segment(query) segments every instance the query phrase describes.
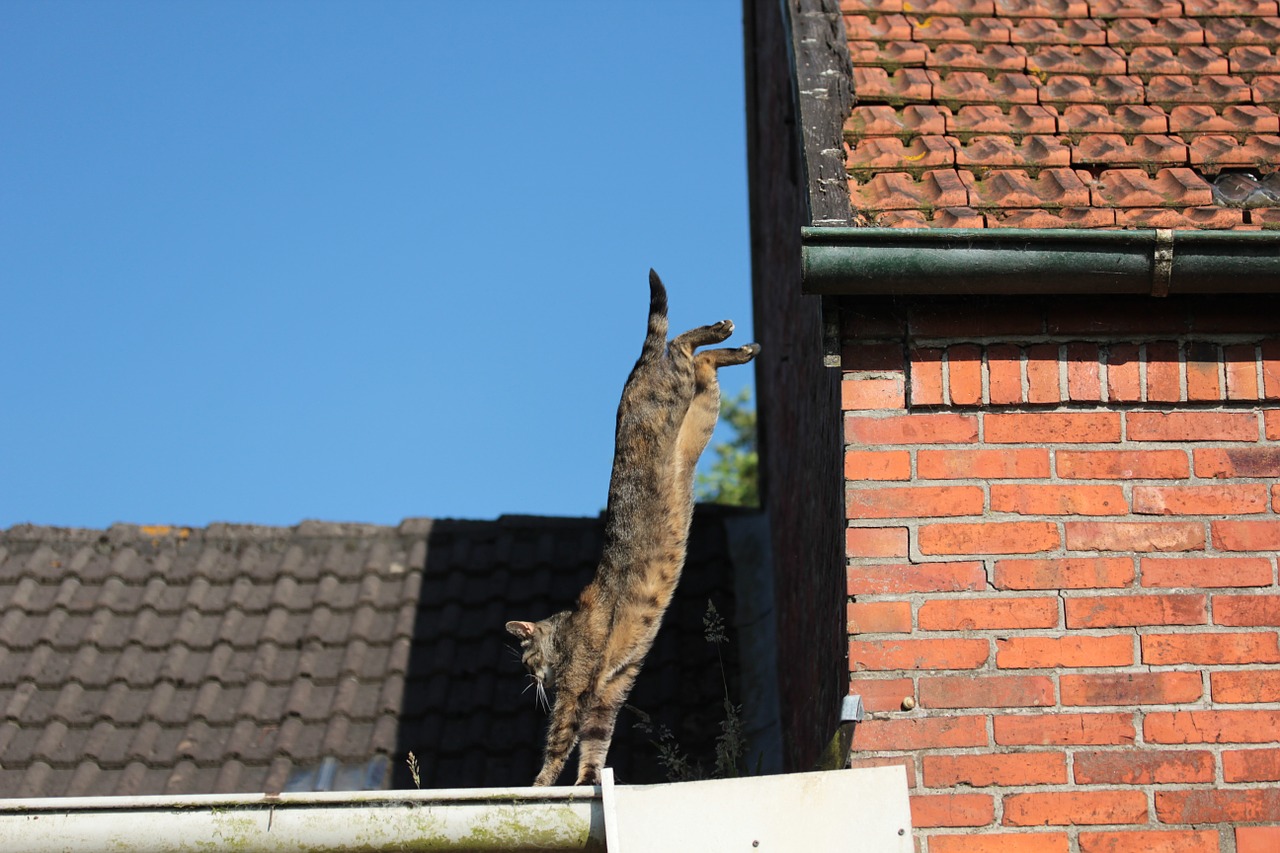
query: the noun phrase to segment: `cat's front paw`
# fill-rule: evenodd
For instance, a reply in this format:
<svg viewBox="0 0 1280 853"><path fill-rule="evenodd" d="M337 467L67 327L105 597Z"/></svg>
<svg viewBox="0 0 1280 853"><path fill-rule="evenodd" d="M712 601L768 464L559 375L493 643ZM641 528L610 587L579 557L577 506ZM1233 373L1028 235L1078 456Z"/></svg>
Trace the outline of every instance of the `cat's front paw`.
<svg viewBox="0 0 1280 853"><path fill-rule="evenodd" d="M717 336L719 340L724 340L731 336L734 330L734 324L730 319L726 319L714 324L709 328Z"/></svg>

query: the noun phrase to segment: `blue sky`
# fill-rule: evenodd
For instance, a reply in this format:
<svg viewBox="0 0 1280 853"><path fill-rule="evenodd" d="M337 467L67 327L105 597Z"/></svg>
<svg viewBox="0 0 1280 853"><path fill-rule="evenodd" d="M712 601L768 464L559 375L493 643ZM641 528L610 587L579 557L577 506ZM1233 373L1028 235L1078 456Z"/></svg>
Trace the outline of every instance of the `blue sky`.
<svg viewBox="0 0 1280 853"><path fill-rule="evenodd" d="M0 275L4 320L0 343L0 529L20 522L99 528L115 522L198 525L219 521L289 525L308 518L393 524L408 516L491 518L503 514L593 515L605 505L617 395L643 340L650 265L669 285L673 331L730 316L739 327L731 344L751 340L741 9L737 0L632 3L37 2L5 0L0 7ZM750 367L722 373L729 394L753 380Z"/></svg>

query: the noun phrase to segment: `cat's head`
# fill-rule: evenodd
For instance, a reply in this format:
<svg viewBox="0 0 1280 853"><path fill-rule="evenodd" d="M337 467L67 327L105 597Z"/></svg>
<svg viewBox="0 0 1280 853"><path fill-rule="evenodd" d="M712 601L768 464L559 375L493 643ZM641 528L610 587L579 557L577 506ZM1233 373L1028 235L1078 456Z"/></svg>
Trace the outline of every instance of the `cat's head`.
<svg viewBox="0 0 1280 853"><path fill-rule="evenodd" d="M561 625L569 615L569 611L563 611L538 622L512 621L506 623L506 630L520 641L522 662L537 685L540 694L554 687L555 669L559 662L561 645L558 636Z"/></svg>

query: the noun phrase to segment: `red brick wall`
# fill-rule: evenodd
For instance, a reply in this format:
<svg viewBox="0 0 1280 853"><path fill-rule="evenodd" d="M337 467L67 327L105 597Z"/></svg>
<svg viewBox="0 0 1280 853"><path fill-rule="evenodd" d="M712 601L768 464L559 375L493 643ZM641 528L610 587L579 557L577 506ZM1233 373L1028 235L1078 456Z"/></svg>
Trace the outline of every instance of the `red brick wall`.
<svg viewBox="0 0 1280 853"><path fill-rule="evenodd" d="M884 301L846 305L843 365L850 684L871 713L854 733L853 766L903 763L911 785L918 846L929 853L1012 851L1280 851L1280 601L1276 561L1280 534L1280 306L1268 299L938 302L923 307Z"/></svg>

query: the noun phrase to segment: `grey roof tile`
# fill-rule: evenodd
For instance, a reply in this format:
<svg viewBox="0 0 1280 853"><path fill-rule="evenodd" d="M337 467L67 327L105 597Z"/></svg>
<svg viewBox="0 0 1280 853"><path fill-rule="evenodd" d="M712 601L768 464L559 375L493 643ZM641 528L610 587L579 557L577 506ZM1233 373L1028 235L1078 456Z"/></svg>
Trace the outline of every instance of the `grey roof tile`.
<svg viewBox="0 0 1280 853"><path fill-rule="evenodd" d="M523 691L526 680L501 625L510 618L539 618L570 604L593 572L601 544L600 520L507 517L494 522L407 520L396 528L305 522L294 529L215 524L204 530L120 525L99 532L18 525L0 537L0 796L260 791L321 784L410 784L402 757L414 749L431 786L526 784L536 770L546 718ZM719 678L691 678L715 658L700 638L701 614L708 590L726 589L728 572L721 524L701 509L679 599L632 698L644 708L669 710L673 728L700 715L689 701L719 707ZM657 772L652 750L624 719L611 758L626 780Z"/></svg>

